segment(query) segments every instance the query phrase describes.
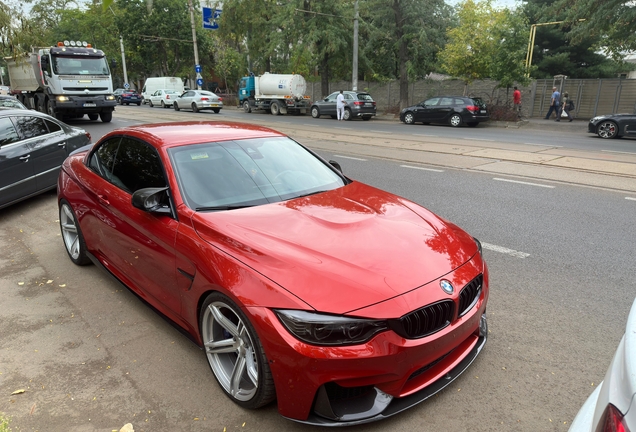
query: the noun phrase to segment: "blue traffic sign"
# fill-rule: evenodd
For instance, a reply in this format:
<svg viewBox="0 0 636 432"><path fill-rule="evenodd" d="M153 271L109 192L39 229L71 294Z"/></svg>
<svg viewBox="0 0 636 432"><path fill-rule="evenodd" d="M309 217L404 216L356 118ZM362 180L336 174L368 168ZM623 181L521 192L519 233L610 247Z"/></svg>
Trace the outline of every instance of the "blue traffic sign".
<svg viewBox="0 0 636 432"><path fill-rule="evenodd" d="M130 84L129 83L125 83L124 86L125 90L126 89L130 88Z"/></svg>
<svg viewBox="0 0 636 432"><path fill-rule="evenodd" d="M216 9L204 7L202 8L203 28L206 29L217 30L219 27L217 20L219 19L222 11L221 9Z"/></svg>
<svg viewBox="0 0 636 432"><path fill-rule="evenodd" d="M197 73L201 73L202 69L200 65L198 64L196 65L195 66L195 72Z"/></svg>
<svg viewBox="0 0 636 432"><path fill-rule="evenodd" d="M203 79L199 78L198 80L197 78L197 82L196 80L198 86L203 86L204 82Z"/></svg>

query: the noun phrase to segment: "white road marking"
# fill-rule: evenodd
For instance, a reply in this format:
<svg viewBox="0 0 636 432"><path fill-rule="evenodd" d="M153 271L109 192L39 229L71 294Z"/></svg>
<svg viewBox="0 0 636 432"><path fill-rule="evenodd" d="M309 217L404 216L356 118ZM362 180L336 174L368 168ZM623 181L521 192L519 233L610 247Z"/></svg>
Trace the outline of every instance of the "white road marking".
<svg viewBox="0 0 636 432"><path fill-rule="evenodd" d="M494 245L482 242L481 244L483 249L485 249L509 255L520 258L527 258L531 254L513 250L505 247Z"/></svg>
<svg viewBox="0 0 636 432"><path fill-rule="evenodd" d="M316 126L316 124L302 124L305 126Z"/></svg>
<svg viewBox="0 0 636 432"><path fill-rule="evenodd" d="M432 137L438 137L438 135L426 134L411 134L414 136Z"/></svg>
<svg viewBox="0 0 636 432"><path fill-rule="evenodd" d="M614 153L625 154L636 155L636 153L634 152L615 151L606 150L600 150L604 152Z"/></svg>
<svg viewBox="0 0 636 432"><path fill-rule="evenodd" d="M332 127L335 129L349 130L349 128L343 127Z"/></svg>
<svg viewBox="0 0 636 432"><path fill-rule="evenodd" d="M367 132L380 133L387 133L392 134L393 132L386 131L374 130L370 130Z"/></svg>
<svg viewBox="0 0 636 432"><path fill-rule="evenodd" d="M564 146L559 146L547 144L531 143L524 143L522 144L529 145L540 146L544 147L557 148L561 148Z"/></svg>
<svg viewBox="0 0 636 432"><path fill-rule="evenodd" d="M497 178L493 178L493 180L507 182L521 184L534 186L548 188L555 188L555 186L550 185L546 185L533 183L521 181L512 180L508 179Z"/></svg>
<svg viewBox="0 0 636 432"><path fill-rule="evenodd" d="M629 200L636 201L636 198L634 197L625 197L626 200Z"/></svg>
<svg viewBox="0 0 636 432"><path fill-rule="evenodd" d="M486 141L493 142L496 140L487 139L471 138L470 139L470 140L477 141Z"/></svg>
<svg viewBox="0 0 636 432"><path fill-rule="evenodd" d="M334 157L349 159L361 161L367 161L367 159L353 157L340 155L334 155Z"/></svg>
<svg viewBox="0 0 636 432"><path fill-rule="evenodd" d="M444 170L428 168L412 166L404 165L400 165L400 167L414 169L422 170L427 171L437 172L441 173L445 171Z"/></svg>

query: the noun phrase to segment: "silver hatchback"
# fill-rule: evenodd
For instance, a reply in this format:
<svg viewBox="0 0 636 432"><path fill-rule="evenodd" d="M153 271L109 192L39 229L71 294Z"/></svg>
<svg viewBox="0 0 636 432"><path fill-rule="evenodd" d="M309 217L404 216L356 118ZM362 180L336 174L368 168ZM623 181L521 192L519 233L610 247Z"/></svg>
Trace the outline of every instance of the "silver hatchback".
<svg viewBox="0 0 636 432"><path fill-rule="evenodd" d="M369 120L376 115L377 108L375 102L369 93L353 91L343 91L346 105L344 115L344 120L350 120L354 118L361 118L364 120ZM339 92L334 92L322 100L315 101L312 105L311 112L313 118L318 118L323 115L330 115L333 119L337 118L336 101Z"/></svg>
<svg viewBox="0 0 636 432"><path fill-rule="evenodd" d="M201 110L211 110L218 114L223 107L222 97L217 96L215 93L203 90L188 90L174 100L173 107L176 112L182 109L191 109L193 112L197 112Z"/></svg>

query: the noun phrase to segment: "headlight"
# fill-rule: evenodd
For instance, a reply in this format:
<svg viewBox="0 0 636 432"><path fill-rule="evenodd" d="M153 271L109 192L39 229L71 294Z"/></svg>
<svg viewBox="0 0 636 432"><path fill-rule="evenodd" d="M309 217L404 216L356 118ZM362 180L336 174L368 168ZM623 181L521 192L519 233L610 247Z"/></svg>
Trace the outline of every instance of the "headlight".
<svg viewBox="0 0 636 432"><path fill-rule="evenodd" d="M335 345L350 345L364 343L377 333L388 329L387 321L345 317L295 310L275 310L277 316L290 333L299 339L310 344L330 346Z"/></svg>
<svg viewBox="0 0 636 432"><path fill-rule="evenodd" d="M607 116L597 116L593 118L589 121L591 122L595 122L600 120L606 117Z"/></svg>
<svg viewBox="0 0 636 432"><path fill-rule="evenodd" d="M113 95L107 95L105 99L108 100L115 100L115 96Z"/></svg>
<svg viewBox="0 0 636 432"><path fill-rule="evenodd" d="M65 96L57 96L56 99L58 102L64 102L69 101L69 97Z"/></svg>

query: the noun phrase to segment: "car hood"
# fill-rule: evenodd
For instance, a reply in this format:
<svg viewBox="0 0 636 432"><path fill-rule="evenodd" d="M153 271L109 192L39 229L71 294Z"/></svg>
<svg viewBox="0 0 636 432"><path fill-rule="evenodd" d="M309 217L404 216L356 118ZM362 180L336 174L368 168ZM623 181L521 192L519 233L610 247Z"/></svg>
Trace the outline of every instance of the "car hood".
<svg viewBox="0 0 636 432"><path fill-rule="evenodd" d="M357 182L320 194L268 205L223 212L195 213L192 219L194 227L202 239L228 253L292 293L317 310L334 313L344 313L386 300L413 290L454 270L470 259L478 251L475 242L468 234L421 207L402 198Z"/></svg>

